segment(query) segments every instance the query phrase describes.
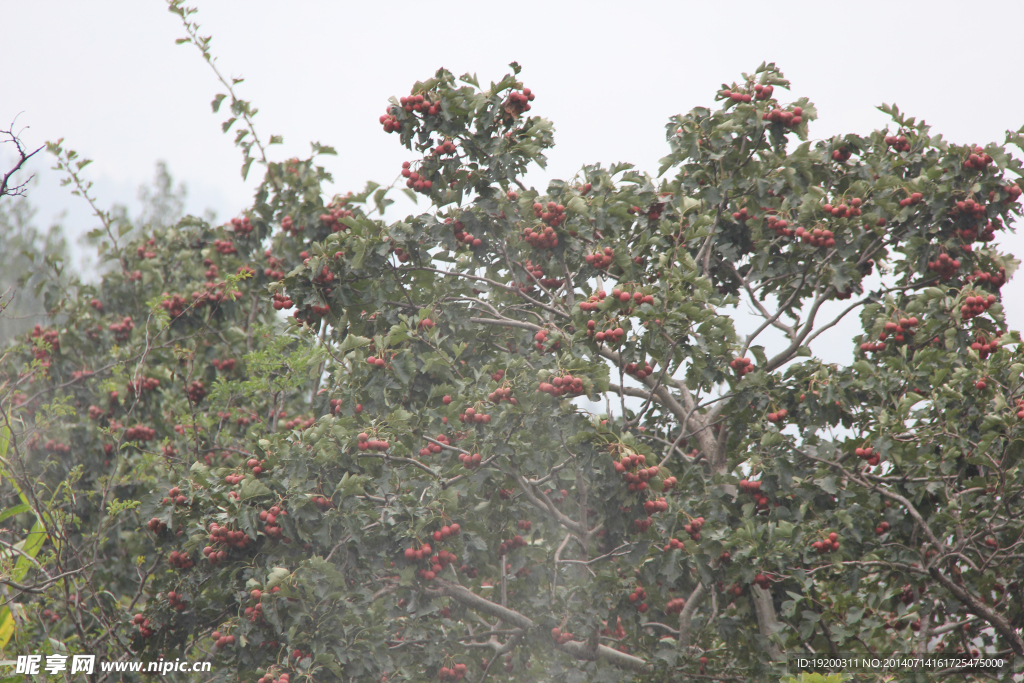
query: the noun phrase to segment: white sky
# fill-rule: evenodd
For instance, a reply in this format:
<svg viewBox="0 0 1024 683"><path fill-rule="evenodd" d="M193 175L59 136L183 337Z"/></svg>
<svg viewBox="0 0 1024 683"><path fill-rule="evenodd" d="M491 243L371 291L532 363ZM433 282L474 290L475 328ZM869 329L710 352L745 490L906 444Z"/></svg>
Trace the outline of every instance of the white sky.
<svg viewBox="0 0 1024 683"><path fill-rule="evenodd" d="M494 2L280 2L200 2L199 20L225 75L246 77L238 93L260 109L256 122L263 135L283 134L286 144L272 149L275 159L307 154L311 139L337 147L340 156L324 159L340 191L361 189L367 179L389 183L410 155L377 122L389 96L406 94L414 81L430 77L441 65L458 74L476 72L483 83L502 76L513 59L523 66L522 80L538 95L532 112L555 122L557 136L548 171L528 178L542 190L548 177L571 177L583 163L630 161L653 174L666 150L663 126L668 116L710 103L717 88L766 61L775 61L794 85L792 97L809 96L822 117L810 129L816 139L847 132L865 133L886 123L875 105L894 102L956 143L1002 141L1006 130L1024 126L1024 89L1018 87L1024 5L1021 1L837 2ZM191 213L213 208L222 221L247 206L260 171L255 165L248 184L240 180L240 157L208 106L220 86L193 46L174 44L185 32L160 0L108 0L93 2L0 0L0 122L5 128L16 116L29 146L64 137L65 145L96 161L87 169L101 204L135 203L137 186L152 179L156 160L165 160L176 179L188 185ZM77 235L95 226L79 199L67 195L44 157L33 166L41 174L32 196L44 225L66 210L65 225ZM1016 330L1024 324L1023 274L1002 289ZM1001 242L1011 252L1024 253L1023 237L1007 236Z"/></svg>

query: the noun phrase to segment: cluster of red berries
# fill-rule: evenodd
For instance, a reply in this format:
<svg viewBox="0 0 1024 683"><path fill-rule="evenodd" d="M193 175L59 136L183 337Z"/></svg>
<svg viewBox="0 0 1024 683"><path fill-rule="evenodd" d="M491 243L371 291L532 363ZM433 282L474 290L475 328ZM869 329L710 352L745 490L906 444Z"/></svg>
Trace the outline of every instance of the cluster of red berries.
<svg viewBox="0 0 1024 683"><path fill-rule="evenodd" d="M480 453L476 453L470 454L465 452L461 452L458 457L459 460L466 469L473 469L479 466L482 461L482 457Z"/></svg>
<svg viewBox="0 0 1024 683"><path fill-rule="evenodd" d="M510 92L508 99L510 104L522 111L529 111L532 106L528 103L535 99L535 95L530 88L523 88L521 92L515 91Z"/></svg>
<svg viewBox="0 0 1024 683"><path fill-rule="evenodd" d="M275 310L290 309L293 307L294 303L287 294L273 293L272 306Z"/></svg>
<svg viewBox="0 0 1024 683"><path fill-rule="evenodd" d="M386 366L387 362L383 357L371 356L366 359L366 364L379 368L383 368Z"/></svg>
<svg viewBox="0 0 1024 683"><path fill-rule="evenodd" d="M289 678L289 674L285 673L282 673L279 678L274 678L269 674L267 674L257 680L257 683L290 683Z"/></svg>
<svg viewBox="0 0 1024 683"><path fill-rule="evenodd" d="M646 591L642 586L637 585L636 589L628 595L628 600L636 605L639 612L643 613L647 611L648 607L645 601L647 597Z"/></svg>
<svg viewBox="0 0 1024 683"><path fill-rule="evenodd" d="M824 554L830 552L838 551L840 547L840 544L838 540L839 536L836 532L831 532L825 540L814 541L810 546L820 554Z"/></svg>
<svg viewBox="0 0 1024 683"><path fill-rule="evenodd" d="M258 476L263 473L271 469L265 465L265 460L253 458L251 458L246 461L246 465L251 471L254 476Z"/></svg>
<svg viewBox="0 0 1024 683"><path fill-rule="evenodd" d="M459 681L466 677L467 669L467 665L463 663L455 663L452 668L446 667L441 667L438 675L440 681Z"/></svg>
<svg viewBox="0 0 1024 683"><path fill-rule="evenodd" d="M432 189L432 181L423 176L419 173L415 171L410 171L410 162L403 162L403 166L401 174L403 177L407 178L406 183L407 187L412 188L414 191L426 194Z"/></svg>
<svg viewBox="0 0 1024 683"><path fill-rule="evenodd" d="M750 494L754 497L756 510L760 512L768 510L769 498L760 493L761 481L752 481L744 479L739 482L740 490Z"/></svg>
<svg viewBox="0 0 1024 683"><path fill-rule="evenodd" d="M249 545L251 540L247 534L240 530L231 530L214 522L209 525L209 542L214 545L219 544L232 548L243 549ZM211 544L203 548L203 553L213 565L226 559L227 555L225 549L215 550Z"/></svg>
<svg viewBox="0 0 1024 683"><path fill-rule="evenodd" d="M282 511L279 506L273 506L267 510L261 511L258 516L261 522L265 524L264 530L267 535L276 538L280 537L283 532L279 524L277 523L278 517L282 515Z"/></svg>
<svg viewBox="0 0 1024 683"><path fill-rule="evenodd" d="M957 229L956 233L964 241L968 243L963 247L967 252L972 250L970 243L975 241L988 242L995 240L995 232L1003 228L1002 221L998 216L984 223L979 233L978 224L968 227Z"/></svg>
<svg viewBox="0 0 1024 683"><path fill-rule="evenodd" d="M965 278L968 282L985 284L990 286L995 289L1001 288L1006 282L1006 272L1005 267L1000 266L995 273L976 270L970 275Z"/></svg>
<svg viewBox="0 0 1024 683"><path fill-rule="evenodd" d="M540 249L552 249L558 246L559 242L557 234L552 226L550 225L541 228L540 226L524 229L522 235L526 242L533 247Z"/></svg>
<svg viewBox="0 0 1024 683"><path fill-rule="evenodd" d="M114 333L115 341L123 342L128 340L135 324L130 316L125 316L120 323L114 323L110 325L108 329Z"/></svg>
<svg viewBox="0 0 1024 683"><path fill-rule="evenodd" d="M738 221L743 222L750 218L754 218L754 216L748 214L748 210L745 206L738 211L732 213L733 219Z"/></svg>
<svg viewBox="0 0 1024 683"><path fill-rule="evenodd" d="M552 638L560 645L572 641L574 637L572 633L568 632L563 632L559 627L553 627L551 631Z"/></svg>
<svg viewBox="0 0 1024 683"><path fill-rule="evenodd" d="M148 250L144 246L140 246L137 250L137 257L141 259L151 259L156 257L156 253Z"/></svg>
<svg viewBox="0 0 1024 683"><path fill-rule="evenodd" d="M654 368L645 360L640 363L628 363L624 368L625 373L638 379L642 380L649 376L654 372Z"/></svg>
<svg viewBox="0 0 1024 683"><path fill-rule="evenodd" d="M697 517L683 527L683 530L696 542L700 542L700 531L705 521L704 517Z"/></svg>
<svg viewBox="0 0 1024 683"><path fill-rule="evenodd" d="M760 100L765 100L770 99L773 93L774 89L772 85L765 85L757 84L754 86L755 94L755 99Z"/></svg>
<svg viewBox="0 0 1024 683"><path fill-rule="evenodd" d="M620 303L625 304L633 303L638 304L654 304L654 299L653 295L648 294L638 291L631 293L616 288L612 290L611 294L613 299L617 299Z"/></svg>
<svg viewBox="0 0 1024 683"><path fill-rule="evenodd" d="M950 216L954 218L961 216L961 215L977 219L985 215L986 211L985 205L980 203L969 197L967 199L958 201L951 207Z"/></svg>
<svg viewBox="0 0 1024 683"><path fill-rule="evenodd" d="M432 102L421 94L407 96L401 97L399 101L402 108L408 113L418 112L427 115L437 115L440 111L441 106L440 102Z"/></svg>
<svg viewBox="0 0 1024 683"><path fill-rule="evenodd" d="M777 236L792 237L795 233L794 229L789 227L789 222L785 219L781 219L773 215L769 215L766 219L766 223L767 227L775 232Z"/></svg>
<svg viewBox="0 0 1024 683"><path fill-rule="evenodd" d="M383 126L385 133L391 133L401 129L401 125L395 115L391 113L392 107L389 105L386 109L386 114L379 116L379 121Z"/></svg>
<svg viewBox="0 0 1024 683"><path fill-rule="evenodd" d="M194 566L194 562L187 553L176 551L172 551L169 555L169 562L171 566L181 570L188 570Z"/></svg>
<svg viewBox="0 0 1024 683"><path fill-rule="evenodd" d="M95 405L90 405L88 411L90 419L94 420L98 420L106 415L106 411L99 407Z"/></svg>
<svg viewBox="0 0 1024 683"><path fill-rule="evenodd" d="M322 511L325 511L329 509L335 507L333 503L329 498L322 496L313 496L311 499L314 504Z"/></svg>
<svg viewBox="0 0 1024 683"><path fill-rule="evenodd" d="M441 445L429 443L419 450L419 455L423 457L431 456L429 455L439 453L443 450ZM443 434L439 434L436 438L436 440L446 445L450 445L450 442L447 436Z"/></svg>
<svg viewBox="0 0 1024 683"><path fill-rule="evenodd" d="M183 611L187 609L187 604L184 602L183 595L174 591L169 591L167 594L168 603L171 608L179 611ZM172 566L174 563L172 560Z"/></svg>
<svg viewBox="0 0 1024 683"><path fill-rule="evenodd" d="M129 394L133 394L156 390L160 386L160 382L157 378L146 377L128 383L127 388Z"/></svg>
<svg viewBox="0 0 1024 683"><path fill-rule="evenodd" d="M950 257L947 253L942 253L934 260L928 262L928 269L933 270L938 272L940 277L944 280L950 280L959 268L961 264L960 260Z"/></svg>
<svg viewBox="0 0 1024 683"><path fill-rule="evenodd" d="M435 156L439 156L456 153L457 149L454 143L450 140L446 140L434 149L433 153Z"/></svg>
<svg viewBox="0 0 1024 683"><path fill-rule="evenodd" d="M904 135L887 135L884 139L885 144L892 147L897 152L906 152L910 151L911 147L907 137Z"/></svg>
<svg viewBox="0 0 1024 683"><path fill-rule="evenodd" d="M211 365L216 369L225 372L233 370L236 364L236 359L232 358L222 360L218 359L211 360Z"/></svg>
<svg viewBox="0 0 1024 683"><path fill-rule="evenodd" d="M430 544L423 544L420 548L416 549L412 548L407 548L404 552L405 559L409 561L418 561L431 556L432 550Z"/></svg>
<svg viewBox="0 0 1024 683"><path fill-rule="evenodd" d="M828 204L822 205L822 210L836 218L852 218L862 215L862 199L855 197L850 200L849 206L845 203L841 203L835 206Z"/></svg>
<svg viewBox="0 0 1024 683"><path fill-rule="evenodd" d="M754 584L759 586L764 590L768 590L770 586L771 582L771 578L763 573L759 573L754 577L753 582Z"/></svg>
<svg viewBox="0 0 1024 683"><path fill-rule="evenodd" d="M869 466L877 466L880 462L880 455L875 453L873 447L868 446L868 447L857 447L854 452L855 456L867 462Z"/></svg>
<svg viewBox="0 0 1024 683"><path fill-rule="evenodd" d="M674 549L684 549L684 545L683 542L675 538L671 538L668 544L664 545L663 551L668 552Z"/></svg>
<svg viewBox="0 0 1024 683"><path fill-rule="evenodd" d="M213 241L213 246L218 253L224 255L232 255L237 253L237 249L231 241L218 239Z"/></svg>
<svg viewBox="0 0 1024 683"><path fill-rule="evenodd" d="M719 95L723 99L728 99L734 102L747 103L751 102L753 98L750 94L747 94L738 92L734 92L728 89L720 91Z"/></svg>
<svg viewBox="0 0 1024 683"><path fill-rule="evenodd" d="M517 529L528 532L532 529L532 522L529 520L517 520Z"/></svg>
<svg viewBox="0 0 1024 683"><path fill-rule="evenodd" d="M162 503L167 504L173 503L177 505L182 505L187 502L187 498L181 491L179 487L176 486L169 489L168 496L163 498Z"/></svg>
<svg viewBox="0 0 1024 683"><path fill-rule="evenodd" d="M44 330L41 325L36 324L31 334L31 338L40 339L49 345L51 352L58 352L60 348L59 337L59 333L55 330ZM47 352L40 347L32 347L37 359L46 358Z"/></svg>
<svg viewBox="0 0 1024 683"><path fill-rule="evenodd" d="M140 635L145 638L151 637L155 634L154 630L150 628L150 620L142 614L135 614L133 620L134 624L139 627Z"/></svg>
<svg viewBox="0 0 1024 683"><path fill-rule="evenodd" d="M300 224L296 224L291 216L286 215L282 218L281 223L282 230L289 234L294 235L304 231L304 227Z"/></svg>
<svg viewBox="0 0 1024 683"><path fill-rule="evenodd" d="M632 492L639 492L647 489L649 481L657 476L660 468L656 465L649 467L642 467L645 463L645 456L641 453L631 453L614 462L613 466L616 472L620 474L627 483L627 489Z"/></svg>
<svg viewBox="0 0 1024 683"><path fill-rule="evenodd" d="M550 382L543 382L539 383L537 391L557 397L564 395L578 396L586 393L585 387L582 378L576 377L569 374L563 374L563 375L552 378Z"/></svg>
<svg viewBox="0 0 1024 683"><path fill-rule="evenodd" d="M597 342L608 342L612 344L616 344L620 342L625 335L625 331L621 327L611 328L601 331L595 331L596 325L595 321L591 320L587 322L588 336L593 336Z"/></svg>
<svg viewBox="0 0 1024 683"><path fill-rule="evenodd" d="M749 358L744 357L735 359L730 362L730 367L736 372L739 377L742 377L747 374L754 371L753 363Z"/></svg>
<svg viewBox="0 0 1024 683"><path fill-rule="evenodd" d="M645 511L648 515L652 515L658 512L667 511L668 509L668 505L667 500L663 497L656 500L649 500L644 502L643 506Z"/></svg>
<svg viewBox="0 0 1024 683"><path fill-rule="evenodd" d="M890 525L887 521L883 521L876 527L875 531L876 535L880 536L885 534L890 529Z"/></svg>
<svg viewBox="0 0 1024 683"><path fill-rule="evenodd" d="M498 556L504 556L509 552L518 548L526 546L527 544L523 536L517 534L511 538L500 543L498 547Z"/></svg>
<svg viewBox="0 0 1024 683"><path fill-rule="evenodd" d="M802 123L802 115L803 111L801 107L795 107L791 110L787 111L779 108L775 108L763 114L762 119L785 126L789 128L794 128L798 126Z"/></svg>
<svg viewBox="0 0 1024 683"><path fill-rule="evenodd" d="M44 450L60 454L66 454L70 452L70 447L67 445L56 441L52 439L48 439L44 444Z"/></svg>
<svg viewBox="0 0 1024 683"><path fill-rule="evenodd" d="M42 612L42 617L44 620L48 620L52 625L58 622L60 618L58 614L48 609L44 609Z"/></svg>
<svg viewBox="0 0 1024 683"><path fill-rule="evenodd" d="M447 566L456 562L458 557L454 554L443 550L428 558L429 569L420 569L417 574L426 581L433 581L441 571Z"/></svg>
<svg viewBox="0 0 1024 683"><path fill-rule="evenodd" d="M315 418L313 417L304 418L301 416L297 416L297 417L282 423L279 428L287 431L295 429L307 429L315 423Z"/></svg>
<svg viewBox="0 0 1024 683"><path fill-rule="evenodd" d="M186 392L189 399L192 403L199 403L204 399L207 393L204 384L199 381L193 381L188 386Z"/></svg>
<svg viewBox="0 0 1024 683"><path fill-rule="evenodd" d="M102 302L98 299L94 298L90 300L89 305L97 311L102 313L104 309Z"/></svg>
<svg viewBox="0 0 1024 683"><path fill-rule="evenodd" d="M224 481L228 484L233 486L241 482L244 478L244 476L235 474L229 474L224 477Z"/></svg>
<svg viewBox="0 0 1024 683"><path fill-rule="evenodd" d="M601 252L597 252L593 254L589 254L584 257L586 263L597 269L606 270L612 263L614 259L614 250L610 247L605 247Z"/></svg>
<svg viewBox="0 0 1024 683"><path fill-rule="evenodd" d="M517 401L513 396L511 387L501 387L492 392L487 395L488 400L496 404L502 401L507 401L513 405L517 405Z"/></svg>
<svg viewBox="0 0 1024 683"><path fill-rule="evenodd" d="M567 217L565 214L565 207L550 200L546 205L541 203L534 203L532 207L536 218L540 219L550 227L555 228L564 223Z"/></svg>
<svg viewBox="0 0 1024 683"><path fill-rule="evenodd" d="M980 358L983 360L987 358L990 354L998 350L1000 343L998 339L987 340L982 333L979 333L975 341L969 347L979 353Z"/></svg>
<svg viewBox="0 0 1024 683"><path fill-rule="evenodd" d="M234 635L221 634L219 631L214 631L211 635L211 637L214 642L214 647L219 649L234 644L236 639Z"/></svg>
<svg viewBox="0 0 1024 683"><path fill-rule="evenodd" d="M579 308L584 311L590 311L597 310L601 301L603 301L607 296L605 290L598 290L585 301L579 304Z"/></svg>
<svg viewBox="0 0 1024 683"><path fill-rule="evenodd" d="M444 525L440 529L433 532L433 539L436 541L440 541L446 539L450 536L457 535L461 532L461 526L457 523L449 525ZM453 555L452 561L454 561L454 557Z"/></svg>
<svg viewBox="0 0 1024 683"><path fill-rule="evenodd" d="M680 614L685 607L686 602L684 598L673 598L668 601L665 608L665 612L668 614Z"/></svg>
<svg viewBox="0 0 1024 683"><path fill-rule="evenodd" d="M546 277L544 272L540 265L534 264L529 259L523 264L523 268L538 282L543 286L550 289L559 287L564 283L564 279ZM527 233L534 235L539 234L524 229L524 234L528 242L532 239ZM534 246L545 247L548 245L531 243ZM557 237L555 241L553 246L557 245ZM546 228L544 234L548 234ZM553 235L553 231L549 234Z"/></svg>
<svg viewBox="0 0 1024 683"><path fill-rule="evenodd" d="M491 420L491 415L483 413L478 413L474 407L468 407L459 415L459 420L464 423L488 424Z"/></svg>
<svg viewBox="0 0 1024 683"><path fill-rule="evenodd" d="M264 275L270 279L277 281L284 279L285 273L281 269L283 266L283 261L277 257L272 256L269 248L265 253L268 263L268 267L264 269Z"/></svg>
<svg viewBox="0 0 1024 683"><path fill-rule="evenodd" d="M544 353L556 350L560 348L560 341L556 341L549 347L545 345L549 335L548 331L544 330L540 330L534 335L535 347L539 353Z"/></svg>
<svg viewBox="0 0 1024 683"><path fill-rule="evenodd" d="M336 204L328 207L328 212L319 216L320 221L331 229L332 233L336 233L344 231L349 227L341 220L355 215L352 210L344 208L343 204ZM348 200L338 200L343 202Z"/></svg>
<svg viewBox="0 0 1024 683"><path fill-rule="evenodd" d="M901 199L899 203L901 207L905 207L914 205L918 204L923 201L923 197L922 193L918 192L914 192L907 197Z"/></svg>
<svg viewBox="0 0 1024 683"><path fill-rule="evenodd" d="M146 442L152 440L156 437L156 432L153 428L141 425L136 425L125 430L124 436L127 441L131 441Z"/></svg>
<svg viewBox="0 0 1024 683"><path fill-rule="evenodd" d="M993 161L992 157L985 153L982 147L975 146L964 163L964 167L973 170L983 170L989 166Z"/></svg>
<svg viewBox="0 0 1024 683"><path fill-rule="evenodd" d="M364 432L362 432L357 435L357 446L359 450L364 451L368 450L381 451L387 450L390 446L387 440L371 439L369 435Z"/></svg>
<svg viewBox="0 0 1024 683"><path fill-rule="evenodd" d="M1018 184L1011 183L1006 186L1000 188L1007 193L1007 197L1002 200L1004 204L1016 203L1024 192ZM989 196L989 201L991 202L995 201L996 196L994 191L990 191Z"/></svg>
<svg viewBox="0 0 1024 683"><path fill-rule="evenodd" d="M807 230L802 227L797 227L792 233L803 242L811 245L815 247L823 247L830 248L835 246L836 242L834 238L834 234L831 230L818 228L811 230Z"/></svg>
<svg viewBox="0 0 1024 683"><path fill-rule="evenodd" d="M453 224L454 234L455 240L459 242L475 248L482 246L482 239L476 237L470 233L466 233L464 224L460 221L455 221ZM449 218L447 222L452 220Z"/></svg>
<svg viewBox="0 0 1024 683"><path fill-rule="evenodd" d="M831 157L835 162L842 163L848 161L851 156L851 151L844 147L840 147L832 152Z"/></svg>
<svg viewBox="0 0 1024 683"><path fill-rule="evenodd" d="M230 222L232 229L235 233L244 236L248 236L253 230L254 228L248 216L240 218L232 218Z"/></svg>
<svg viewBox="0 0 1024 683"><path fill-rule="evenodd" d="M968 320L981 314L997 301L997 297L993 293L986 296L979 295L966 297L963 304L960 309L963 320Z"/></svg>

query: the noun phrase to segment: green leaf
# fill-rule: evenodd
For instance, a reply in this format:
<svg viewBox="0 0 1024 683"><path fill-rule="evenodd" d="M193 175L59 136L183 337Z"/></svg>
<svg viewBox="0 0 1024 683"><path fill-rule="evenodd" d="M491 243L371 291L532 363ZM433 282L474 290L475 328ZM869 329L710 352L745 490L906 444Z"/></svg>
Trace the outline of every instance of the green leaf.
<svg viewBox="0 0 1024 683"><path fill-rule="evenodd" d="M247 475L243 481L239 493L241 500L247 500L260 497L272 495L272 491L253 475Z"/></svg>

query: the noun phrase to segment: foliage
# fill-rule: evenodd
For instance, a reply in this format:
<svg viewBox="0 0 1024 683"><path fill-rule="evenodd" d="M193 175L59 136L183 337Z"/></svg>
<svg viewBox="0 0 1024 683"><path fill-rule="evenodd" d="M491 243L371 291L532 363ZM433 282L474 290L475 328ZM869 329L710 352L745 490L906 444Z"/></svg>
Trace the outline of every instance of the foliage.
<svg viewBox="0 0 1024 683"><path fill-rule="evenodd" d="M626 166L592 164L541 192L521 186L520 176L553 145L552 124L529 113L533 96L513 71L488 87L442 70L389 104L380 124L412 152L406 189L431 201L428 213L385 221L388 187L327 198L319 144L310 158L266 162L247 103L231 107L253 133L240 136L245 165L266 164L252 209L220 227L189 216L172 226L136 226L125 242L109 212L99 211L112 270L62 305L67 323L20 338L3 363L4 419L12 428L10 469L33 509L5 521L9 537L41 522L49 536L33 576L36 593L5 584L26 615L13 636L19 652L64 648L111 658L213 658L216 681L453 680L675 680L682 675L780 680L785 656L809 652L1024 652L1021 636L1022 432L1020 336L1006 330L998 292L1018 263L992 247L991 237L1019 215L1020 164L1002 147L950 144L890 106L891 129L812 142L813 104L803 97L786 106L774 94L790 86L775 65L764 65L665 127L669 150L657 179ZM856 313L862 326L849 367L823 363L812 351L819 334ZM50 146L71 185L88 197L82 161L59 143ZM747 305L762 319L750 335L735 330ZM782 343L763 340L769 326L781 333ZM584 408L615 403L604 415Z"/></svg>

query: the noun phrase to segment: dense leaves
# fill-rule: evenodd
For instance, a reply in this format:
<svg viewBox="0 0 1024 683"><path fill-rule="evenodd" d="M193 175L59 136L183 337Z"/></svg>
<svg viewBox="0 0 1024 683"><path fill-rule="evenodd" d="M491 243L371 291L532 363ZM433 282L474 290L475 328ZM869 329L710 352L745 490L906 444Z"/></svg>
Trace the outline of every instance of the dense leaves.
<svg viewBox="0 0 1024 683"><path fill-rule="evenodd" d="M519 178L553 143L551 123L530 114L544 99L526 87L515 64L510 75L486 88L442 70L388 105L379 123L411 152L401 181L431 209L392 223L383 219L392 187L328 198L317 156L270 163L251 211L220 227L190 217L122 244L108 220L106 253L117 267L65 304L66 323L24 335L4 359L4 416L11 429L8 475L31 492L30 508L6 522L12 535L41 519L50 535L32 593L7 585L19 603L18 651L61 647L122 657L212 657L214 679L251 681L416 680L673 680L685 674L777 680L786 657L799 653L981 652L1024 655L1021 589L1024 416L1019 333L1006 331L999 292L1019 263L990 244L1020 214L1020 165L1001 146L952 145L891 106L889 129L812 142L813 103L778 99L790 84L768 64L665 127L669 150L657 179L624 165L591 165L538 193ZM821 332L860 319L849 366L828 365L813 354ZM70 181L86 192L74 153L53 145Z"/></svg>

